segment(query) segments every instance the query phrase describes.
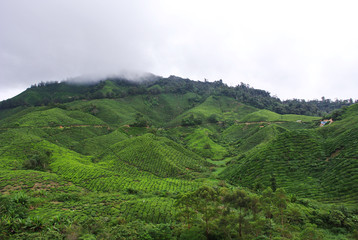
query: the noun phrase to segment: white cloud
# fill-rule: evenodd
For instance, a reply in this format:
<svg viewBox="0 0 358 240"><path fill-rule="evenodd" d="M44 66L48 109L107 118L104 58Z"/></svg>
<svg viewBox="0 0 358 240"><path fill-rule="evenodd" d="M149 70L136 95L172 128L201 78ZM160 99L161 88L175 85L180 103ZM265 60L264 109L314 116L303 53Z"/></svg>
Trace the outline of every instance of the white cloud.
<svg viewBox="0 0 358 240"><path fill-rule="evenodd" d="M130 1L98 0L84 1L55 0L51 1L39 0L28 1L24 0L0 1L0 82L3 86L0 95L1 100L10 96L4 91L14 91L20 86L24 89L33 83L41 81L59 80L74 76L90 74L114 74L124 69L145 71L165 76L173 74L198 80L208 79L213 80L221 79L232 86L244 82L258 88L267 90L283 98L303 98L310 99L323 97L332 98L355 98L357 90L358 36L355 25L358 20L355 10L357 6L354 1L244 1L190 1L138 0Z"/></svg>

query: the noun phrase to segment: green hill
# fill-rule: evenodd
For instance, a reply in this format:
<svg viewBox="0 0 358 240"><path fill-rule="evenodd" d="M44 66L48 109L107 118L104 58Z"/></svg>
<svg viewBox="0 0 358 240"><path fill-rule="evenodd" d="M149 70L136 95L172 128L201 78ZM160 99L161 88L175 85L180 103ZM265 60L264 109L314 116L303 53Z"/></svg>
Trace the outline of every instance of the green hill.
<svg viewBox="0 0 358 240"><path fill-rule="evenodd" d="M120 78L103 79L102 81L78 85L69 82L55 83L41 83L13 98L0 103L0 239L249 239L354 239L358 225L357 207L358 199L358 104L344 101L282 101L265 91L251 88L243 83L231 88L221 81L201 82L172 76L164 78L151 75L139 83ZM333 119L333 123L320 127L321 114ZM341 107L332 112L326 111Z"/></svg>
<svg viewBox="0 0 358 240"><path fill-rule="evenodd" d="M301 116L303 115L288 114L282 115L266 110L260 110L246 115L242 118L240 118L239 122L269 122L290 121L303 121L305 122L319 119L319 117Z"/></svg>
<svg viewBox="0 0 358 240"><path fill-rule="evenodd" d="M193 133L188 135L185 139L189 148L196 152L200 155L204 157L213 159L214 160L218 160L222 159L228 154L226 149L217 143L213 141L210 137L213 133L212 131L206 128L197 128Z"/></svg>
<svg viewBox="0 0 358 240"><path fill-rule="evenodd" d="M2 127L45 127L53 126L84 125L100 125L105 123L99 119L89 114L79 111L68 111L58 108L50 108L52 109L35 110L31 112L25 113L21 112L15 115L5 119L0 122Z"/></svg>
<svg viewBox="0 0 358 240"><path fill-rule="evenodd" d="M339 202L343 201L352 203L357 202L358 196L354 186L357 184L358 176L355 169L358 167L356 144L358 140L357 130L358 126L358 119L355 114L356 105L352 105L347 111L343 120L335 122L327 126L310 130L286 131L280 134L268 142L257 147L239 156L234 165L229 167L220 175L234 183L254 188L258 185L271 186L273 175L278 186L283 187L289 192L294 193L299 196L310 197L331 202ZM245 143L251 139L247 138Z"/></svg>
<svg viewBox="0 0 358 240"><path fill-rule="evenodd" d="M198 172L204 172L210 164L200 157L187 150L181 146L168 139L160 137L157 137L151 134L147 134L142 136L122 141L109 147L107 151L99 157L102 161L111 162L111 166L114 169L121 168L122 164L127 164L160 177L175 177L187 175L193 171Z"/></svg>
<svg viewBox="0 0 358 240"><path fill-rule="evenodd" d="M103 152L109 147L114 144L121 141L128 139L128 136L123 132L119 130L114 130L116 131L111 132L108 134L101 135L99 136L89 137L81 141L77 142L75 146L74 145L74 150L80 153L87 155L95 155L99 154Z"/></svg>

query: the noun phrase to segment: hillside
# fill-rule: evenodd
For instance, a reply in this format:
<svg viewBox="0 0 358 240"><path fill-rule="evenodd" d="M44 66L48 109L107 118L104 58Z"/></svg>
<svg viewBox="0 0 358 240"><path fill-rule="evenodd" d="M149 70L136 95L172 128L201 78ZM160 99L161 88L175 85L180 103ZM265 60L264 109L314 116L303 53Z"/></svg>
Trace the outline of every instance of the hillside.
<svg viewBox="0 0 358 240"><path fill-rule="evenodd" d="M73 102L79 100L102 99L116 99L145 94L148 98L147 104L158 104L154 96L165 93L173 93L182 95L186 93L190 94L189 104L192 106L210 96L226 96L260 109L266 109L281 114L292 114L316 116L320 116L329 113L334 110L351 105L355 102L351 99L333 101L329 99L313 100L308 101L296 99L282 101L276 97L272 97L269 92L251 87L247 84L241 83L234 87L227 86L220 80L212 82L207 81L203 82L172 76L165 78L148 74L135 80L130 81L122 77L115 77L103 79L97 82L92 80L86 82L84 78L79 82L74 79L61 82L52 82L36 84L14 98L0 102L0 109L5 116L7 111L2 111L21 106L33 106L52 105L62 103Z"/></svg>
<svg viewBox="0 0 358 240"><path fill-rule="evenodd" d="M213 83L193 81L176 77L163 78L152 75L141 82L132 82L125 79L107 79L97 83L78 85L66 82L41 84L33 86L14 98L0 103L0 239L268 239L354 239L358 222L358 157L358 105L342 101L318 110L318 103L298 101L284 102L271 96L268 92L251 88L244 84L231 88L219 81ZM320 112L333 119L333 123L320 127ZM329 113L325 109L348 105Z"/></svg>
<svg viewBox="0 0 358 240"><path fill-rule="evenodd" d="M238 156L234 164L223 172L221 176L235 183L253 188L258 184L265 186L271 186L271 180L274 176L279 187L284 187L288 191L300 196L310 197L325 201L333 202L340 202L344 201L354 203L358 202L357 195L356 186L358 182L358 175L355 173L358 166L356 147L358 142L358 135L356 134L358 129L357 106L353 105L347 109L342 120L333 123L322 128L317 128L306 130L285 131L269 141L257 147Z"/></svg>

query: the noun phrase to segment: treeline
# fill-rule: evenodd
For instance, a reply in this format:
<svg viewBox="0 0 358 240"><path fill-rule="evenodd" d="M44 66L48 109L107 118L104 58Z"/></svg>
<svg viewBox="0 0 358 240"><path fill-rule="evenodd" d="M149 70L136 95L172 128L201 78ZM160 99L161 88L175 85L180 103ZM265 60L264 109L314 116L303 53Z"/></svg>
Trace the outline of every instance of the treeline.
<svg viewBox="0 0 358 240"><path fill-rule="evenodd" d="M345 100L332 100L322 97L321 100L314 100L306 101L301 99L297 99L281 101L279 98L272 96L266 91L252 88L247 84L241 83L234 87L230 87L221 80L212 82L204 81L194 81L174 76L166 78L153 76L152 78L141 82L130 81L123 78L112 78L100 81L94 84L76 84L65 82L42 82L37 85L33 85L23 93L11 99L0 102L0 109L6 109L21 106L38 106L69 102L77 100L87 100L109 98L121 98L134 95L143 94L155 95L163 93L168 93L183 94L191 92L197 94L198 97L192 99L192 104L194 105L203 101L209 96L226 96L231 97L243 103L262 109L267 109L282 114L295 114L317 116L322 116L332 111L358 102L358 100L353 101L353 99ZM104 89L107 83L108 80L113 83L109 91Z"/></svg>

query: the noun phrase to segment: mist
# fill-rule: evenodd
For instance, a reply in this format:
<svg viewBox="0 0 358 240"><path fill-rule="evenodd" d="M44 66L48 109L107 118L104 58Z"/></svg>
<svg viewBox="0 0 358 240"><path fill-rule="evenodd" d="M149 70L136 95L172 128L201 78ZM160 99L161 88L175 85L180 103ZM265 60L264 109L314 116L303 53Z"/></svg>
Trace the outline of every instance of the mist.
<svg viewBox="0 0 358 240"><path fill-rule="evenodd" d="M140 79L141 73L151 73L164 77L174 75L195 80L205 80L214 81L220 79L229 85L236 85L242 82L249 84L253 87L266 90L282 99L318 99L323 96L333 99L355 98L358 87L358 72L356 68L358 61L358 33L354 30L358 17L355 11L356 3L349 1L302 1L298 2L276 1L170 1L150 0L119 1L109 0L104 1L34 0L0 1L0 32L0 99L10 98L35 83L71 79L86 81L127 73L127 78Z"/></svg>
<svg viewBox="0 0 358 240"><path fill-rule="evenodd" d="M116 74L99 74L83 75L63 80L62 82L66 82L72 84L84 84L86 85L91 84L95 84L101 81L103 81L109 79L123 79L134 82L139 83L156 80L157 79L161 76L157 76L151 73L136 71L121 71Z"/></svg>

